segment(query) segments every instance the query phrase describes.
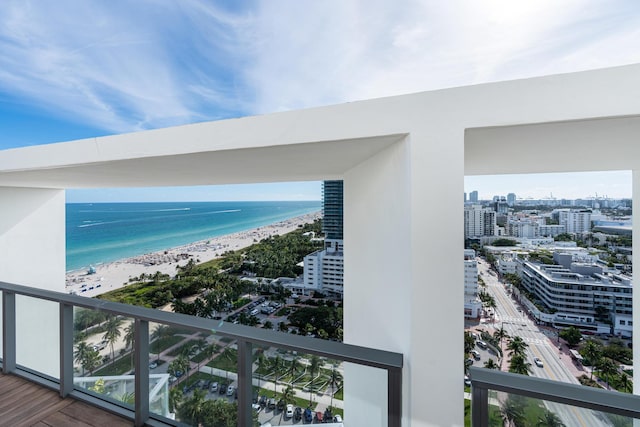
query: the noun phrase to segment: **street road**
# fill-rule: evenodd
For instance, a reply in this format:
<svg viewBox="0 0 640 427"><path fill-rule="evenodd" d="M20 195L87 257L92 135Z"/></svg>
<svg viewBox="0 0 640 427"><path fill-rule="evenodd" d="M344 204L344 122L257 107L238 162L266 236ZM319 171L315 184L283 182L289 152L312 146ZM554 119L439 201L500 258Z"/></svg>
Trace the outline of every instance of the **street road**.
<svg viewBox="0 0 640 427"><path fill-rule="evenodd" d="M551 337L545 334L550 332L541 329L524 313L524 307L520 307L507 292L503 283L501 283L486 261L478 258L478 271L487 286L487 292L494 297L496 303L495 314L492 322L485 323L491 333L503 327L509 336L520 336L528 345L528 362L531 363L532 376L568 383L579 384L579 382L567 365L573 362L565 355L561 355L550 339L557 340L557 335L553 332ZM560 416L567 427L597 427L610 425L595 411L558 404L545 402L546 407ZM535 366L534 357L538 357L543 363L543 367ZM503 369L507 370L506 361Z"/></svg>

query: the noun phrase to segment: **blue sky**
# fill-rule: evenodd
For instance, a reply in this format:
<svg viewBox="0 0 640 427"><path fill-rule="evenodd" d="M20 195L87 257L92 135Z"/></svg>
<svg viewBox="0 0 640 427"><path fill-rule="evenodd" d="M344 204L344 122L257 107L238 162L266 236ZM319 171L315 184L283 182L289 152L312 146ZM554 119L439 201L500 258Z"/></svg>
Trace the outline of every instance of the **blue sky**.
<svg viewBox="0 0 640 427"><path fill-rule="evenodd" d="M362 99L494 81L560 73L640 62L640 5L634 1L476 1L437 1L333 0L310 2L272 0L263 2L182 0L178 1L128 0L82 2L63 0L51 2L4 0L0 15L0 150L197 122L347 102ZM188 195L198 200L229 200L233 195L258 199L319 199L319 183L296 183L237 187L205 187L169 190L114 190L68 191L69 201L130 200L156 200ZM536 186L565 198L556 178L537 177ZM612 180L604 194L622 198L614 190L626 191L618 173L601 179ZM590 194L597 192L586 185L574 191ZM509 190L523 195L529 186Z"/></svg>

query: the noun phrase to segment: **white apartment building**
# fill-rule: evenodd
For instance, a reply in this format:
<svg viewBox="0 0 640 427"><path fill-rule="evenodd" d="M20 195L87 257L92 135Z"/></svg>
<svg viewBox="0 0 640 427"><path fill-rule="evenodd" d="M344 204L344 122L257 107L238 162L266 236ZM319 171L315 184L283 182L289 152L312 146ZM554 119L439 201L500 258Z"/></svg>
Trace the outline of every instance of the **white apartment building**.
<svg viewBox="0 0 640 427"><path fill-rule="evenodd" d="M610 319L617 319L618 325L625 326L624 330L614 325L613 333L628 335L628 322L632 320L632 285L631 278L616 272L604 271L601 267L591 264L584 264L572 263L570 269L560 265L543 265L523 260L521 271L522 284L539 302L547 308L546 312L552 314L553 324L560 326L577 326L582 329L597 332L602 332L603 328L608 328L603 319L597 320L596 307L600 306L605 308L610 314ZM540 320L548 321L548 317Z"/></svg>
<svg viewBox="0 0 640 427"><path fill-rule="evenodd" d="M497 235L496 212L490 208L485 208L481 205L473 204L464 207L464 230L465 238L476 238L484 236L493 236Z"/></svg>
<svg viewBox="0 0 640 427"><path fill-rule="evenodd" d="M344 343L403 353L401 417L404 426L464 426L463 383L461 379L462 339L452 339L463 330L464 273L459 258L466 232L459 225L464 210L458 195L464 191L464 176L517 174L609 170L631 170L633 175L633 211L640 211L640 65L454 88L303 110L197 124L0 152L0 280L60 292L65 290L65 188L99 188L206 185L344 179L344 211L346 255L344 304ZM16 298L19 310L17 363L55 378L60 369L59 306ZM359 425L385 427L389 409L387 393L389 377L377 369L347 364L344 371L345 419L357 420ZM548 287L545 297L549 299L563 289ZM589 147L601 147L605 142L609 156ZM640 251L634 251L634 265L640 265ZM640 371L640 357L634 357L635 371ZM429 339L425 339L425 326L438 325L429 329ZM447 342L434 352L434 342ZM580 152L580 161L567 162ZM632 315L640 318L640 304Z"/></svg>
<svg viewBox="0 0 640 427"><path fill-rule="evenodd" d="M513 252L506 252L499 255L496 260L497 267L498 271L501 275L508 274L518 274L519 270L519 264L517 254Z"/></svg>
<svg viewBox="0 0 640 427"><path fill-rule="evenodd" d="M475 250L465 249L464 252L464 290L465 294L464 309L464 313L465 317L476 318L480 316L482 308L482 303L478 296L478 271Z"/></svg>
<svg viewBox="0 0 640 427"><path fill-rule="evenodd" d="M304 261L303 286L305 290L314 290L336 294L343 295L344 289L344 257L343 240L328 240L325 241L325 249L317 251L305 256Z"/></svg>
<svg viewBox="0 0 640 427"><path fill-rule="evenodd" d="M580 210L560 209L558 212L560 225L564 225L567 233L573 233L577 234L591 231L591 211L585 210Z"/></svg>
<svg viewBox="0 0 640 427"><path fill-rule="evenodd" d="M515 237L528 238L536 238L540 236L539 229L540 228L539 221L534 219L513 219L509 218L506 225L507 231L507 235Z"/></svg>
<svg viewBox="0 0 640 427"><path fill-rule="evenodd" d="M553 237L567 232L566 225L556 225L558 224L550 225L545 225L539 225L538 231L540 236Z"/></svg>

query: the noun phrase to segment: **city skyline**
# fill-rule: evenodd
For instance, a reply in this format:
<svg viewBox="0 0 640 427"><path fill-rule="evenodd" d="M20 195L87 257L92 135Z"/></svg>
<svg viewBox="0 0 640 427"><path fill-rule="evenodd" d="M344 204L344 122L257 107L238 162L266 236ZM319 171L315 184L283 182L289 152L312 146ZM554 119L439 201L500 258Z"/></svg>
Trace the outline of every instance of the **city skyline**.
<svg viewBox="0 0 640 427"><path fill-rule="evenodd" d="M495 195L505 196L510 193L515 193L518 200L523 199L549 199L551 195L555 199L585 199L597 197L615 199L632 198L632 176L631 171L607 171L601 172L563 173L543 174L503 175L471 176L465 176L465 191L468 196L471 191L478 191L478 200L491 200Z"/></svg>
<svg viewBox="0 0 640 427"><path fill-rule="evenodd" d="M497 0L483 2L459 1L440 3L405 1L402 6L383 2L316 2L312 3L266 2L209 2L194 0L177 3L129 2L126 8L108 3L59 2L30 4L15 0L8 0L0 12L0 100L0 149L75 140L178 125L314 107L422 91L623 65L640 61L636 42L640 33L640 10L634 1L614 1L603 4L581 0L566 2L559 8L552 1L520 2ZM117 201L135 196L147 200L169 200L189 194L193 199L219 200L229 197L224 188L192 187L178 191L93 189L90 193L69 191L70 200ZM299 197L320 185L312 182L303 188L299 183L283 193L283 186L242 188L237 191L268 200Z"/></svg>

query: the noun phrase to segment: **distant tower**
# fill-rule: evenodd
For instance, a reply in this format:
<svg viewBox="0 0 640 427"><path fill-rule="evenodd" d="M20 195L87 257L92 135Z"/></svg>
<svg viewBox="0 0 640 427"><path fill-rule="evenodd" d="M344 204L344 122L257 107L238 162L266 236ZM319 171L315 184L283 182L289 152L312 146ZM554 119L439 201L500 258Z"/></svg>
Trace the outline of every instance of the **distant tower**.
<svg viewBox="0 0 640 427"><path fill-rule="evenodd" d="M323 222L322 226L326 239L335 240L343 240L343 180L323 181Z"/></svg>
<svg viewBox="0 0 640 427"><path fill-rule="evenodd" d="M516 196L514 193L511 193L507 194L507 204L510 206L514 206L516 201Z"/></svg>
<svg viewBox="0 0 640 427"><path fill-rule="evenodd" d="M469 193L469 198L470 202L475 203L479 202L478 201L478 191L473 191Z"/></svg>
<svg viewBox="0 0 640 427"><path fill-rule="evenodd" d="M466 204L467 200L467 194L468 193L464 192L464 201Z"/></svg>

